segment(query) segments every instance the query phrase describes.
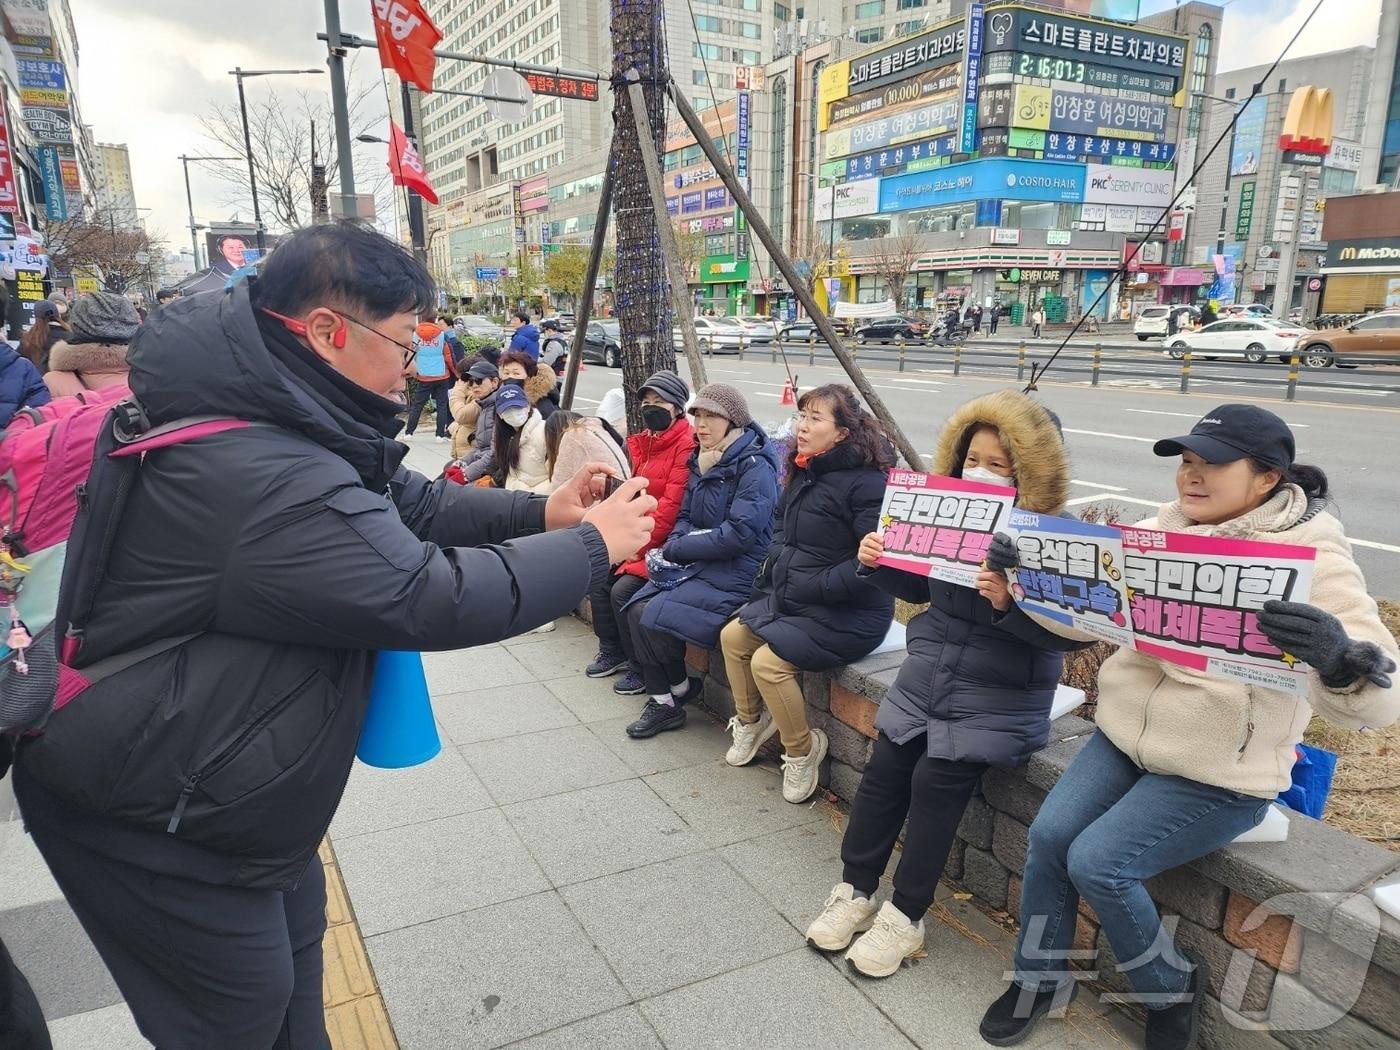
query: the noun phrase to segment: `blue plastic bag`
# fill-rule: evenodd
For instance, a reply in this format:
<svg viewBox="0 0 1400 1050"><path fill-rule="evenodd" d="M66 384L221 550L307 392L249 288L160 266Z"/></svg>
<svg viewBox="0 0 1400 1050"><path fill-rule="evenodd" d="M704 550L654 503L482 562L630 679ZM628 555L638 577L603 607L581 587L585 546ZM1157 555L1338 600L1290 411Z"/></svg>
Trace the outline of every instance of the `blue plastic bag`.
<svg viewBox="0 0 1400 1050"><path fill-rule="evenodd" d="M1277 801L1289 808L1317 819L1321 819L1336 769L1337 756L1331 752L1300 743L1295 749L1296 759L1292 772L1292 786L1278 796Z"/></svg>

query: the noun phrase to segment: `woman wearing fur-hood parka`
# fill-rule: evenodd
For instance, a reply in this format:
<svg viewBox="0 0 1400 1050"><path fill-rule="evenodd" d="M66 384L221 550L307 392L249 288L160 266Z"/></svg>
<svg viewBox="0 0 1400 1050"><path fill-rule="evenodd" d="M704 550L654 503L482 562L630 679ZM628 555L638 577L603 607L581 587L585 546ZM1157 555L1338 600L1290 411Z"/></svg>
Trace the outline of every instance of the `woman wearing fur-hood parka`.
<svg viewBox="0 0 1400 1050"><path fill-rule="evenodd" d="M847 952L847 959L866 976L887 977L924 945L923 915L930 906L961 816L987 767L1020 765L1048 741L1050 710L1066 650L1081 647L1037 625L1013 604L1004 574L983 570L976 590L876 565L884 546L878 532L864 538L858 556L865 576L894 597L929 606L907 625L907 656L875 717L878 737L857 794L842 849L844 877L807 933L809 943L826 951L845 950L859 930L870 928ZM983 396L957 409L943 428L932 469L936 474L1016 487L1018 507L1053 515L1063 511L1069 484L1068 460L1055 416L1024 394L1005 391ZM893 899L877 909L873 897L907 815L909 828L895 877Z"/></svg>

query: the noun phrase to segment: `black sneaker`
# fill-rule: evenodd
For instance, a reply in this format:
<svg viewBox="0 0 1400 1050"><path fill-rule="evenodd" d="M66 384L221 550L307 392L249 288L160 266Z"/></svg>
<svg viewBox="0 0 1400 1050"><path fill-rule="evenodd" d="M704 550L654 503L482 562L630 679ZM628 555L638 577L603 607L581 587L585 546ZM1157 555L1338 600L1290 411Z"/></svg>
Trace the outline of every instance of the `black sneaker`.
<svg viewBox="0 0 1400 1050"><path fill-rule="evenodd" d="M1077 993L1077 982L1071 982L1066 993L1064 988L1030 994L1013 981L1005 992L987 1010L979 1026L979 1033L984 1041L995 1046L1008 1046L1018 1044L1030 1036L1040 1018L1054 1009L1064 1009Z"/></svg>
<svg viewBox="0 0 1400 1050"><path fill-rule="evenodd" d="M625 728L629 737L636 739L650 738L664 731L680 729L686 724L686 713L679 704L673 706L659 703L649 698L639 719Z"/></svg>
<svg viewBox="0 0 1400 1050"><path fill-rule="evenodd" d="M628 659L624 653L600 650L592 662L585 670L586 676L592 678L605 678L628 668Z"/></svg>
<svg viewBox="0 0 1400 1050"><path fill-rule="evenodd" d="M1205 960L1194 954L1178 950L1194 966L1183 1001L1162 1009L1148 1009L1146 1015L1145 1050L1189 1050L1196 1045L1199 1029L1200 1014L1204 1003L1209 982L1209 971Z"/></svg>
<svg viewBox="0 0 1400 1050"><path fill-rule="evenodd" d="M615 694L624 696L643 695L646 691L645 685L641 676L637 671L630 669L612 686Z"/></svg>

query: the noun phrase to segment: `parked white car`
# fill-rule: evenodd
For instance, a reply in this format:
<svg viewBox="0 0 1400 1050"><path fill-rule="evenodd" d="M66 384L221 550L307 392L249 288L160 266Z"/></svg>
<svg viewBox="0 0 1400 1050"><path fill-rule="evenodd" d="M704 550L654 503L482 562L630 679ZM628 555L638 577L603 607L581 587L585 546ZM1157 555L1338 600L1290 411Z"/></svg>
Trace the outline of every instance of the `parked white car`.
<svg viewBox="0 0 1400 1050"><path fill-rule="evenodd" d="M733 317L713 317L697 316L694 320L697 339L702 353L739 353L741 346L747 348L758 344L769 345L774 337L770 332L751 331ZM677 350L683 347L681 331L678 326L673 329L673 344Z"/></svg>
<svg viewBox="0 0 1400 1050"><path fill-rule="evenodd" d="M1139 314L1134 323L1134 333L1139 341L1146 341L1152 337L1166 337L1169 333L1169 319L1173 313L1177 313L1177 329L1185 329L1195 324L1196 312L1192 307L1179 303L1145 307Z"/></svg>
<svg viewBox="0 0 1400 1050"><path fill-rule="evenodd" d="M1170 338L1164 352L1176 360L1184 357L1187 350L1204 357L1242 357L1250 363L1261 363L1271 356L1290 355L1305 330L1300 327L1287 326L1270 319L1232 318L1215 322L1194 332L1181 333Z"/></svg>

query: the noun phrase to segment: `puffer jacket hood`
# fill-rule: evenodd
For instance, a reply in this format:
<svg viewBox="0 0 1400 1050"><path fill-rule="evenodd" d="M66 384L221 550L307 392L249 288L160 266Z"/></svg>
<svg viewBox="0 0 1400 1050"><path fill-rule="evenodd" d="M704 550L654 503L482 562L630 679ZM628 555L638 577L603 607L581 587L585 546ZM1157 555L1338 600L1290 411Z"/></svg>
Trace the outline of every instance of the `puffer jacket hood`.
<svg viewBox="0 0 1400 1050"><path fill-rule="evenodd" d="M1120 649L1101 666L1096 724L1120 751L1149 772L1179 776L1261 798L1272 798L1289 786L1297 746L1314 712L1343 728L1384 727L1400 717L1400 688L1382 689L1363 679L1337 691L1326 687L1315 673L1310 676L1308 696L1293 696L1168 663L1136 650ZM1383 625L1338 519L1309 502L1302 489L1289 484L1262 506L1241 517L1214 526L1194 523L1175 502L1165 505L1156 517L1140 523L1142 528L1293 544L1316 549L1310 603L1339 618L1351 640L1373 642L1394 659L1400 659L1395 639Z"/></svg>
<svg viewBox="0 0 1400 1050"><path fill-rule="evenodd" d="M995 426L1012 460L1017 491L1017 504L1021 509L1057 515L1063 511L1069 492L1069 463L1061 432L1054 415L1041 404L1019 392L1003 390L977 398L956 409L943 428L933 459L932 472L945 476L959 476L971 432L980 424Z"/></svg>
<svg viewBox="0 0 1400 1050"><path fill-rule="evenodd" d="M547 399L552 399L557 385L557 377L553 369L544 364L540 363L533 374L524 381L524 389L532 405L539 406L541 402Z"/></svg>
<svg viewBox="0 0 1400 1050"><path fill-rule="evenodd" d="M348 381L326 375L330 371L304 351L305 361L294 365L269 350L250 302L247 281L223 293L188 296L169 305L139 330L129 347L130 385L153 426L197 415L227 416L271 423L323 446L349 462L371 490L382 491L408 451L406 446L393 439L400 425L393 419L397 406L385 399L377 399L385 413L380 429L361 421L346 405ZM363 401L374 396L358 388L353 396Z"/></svg>

